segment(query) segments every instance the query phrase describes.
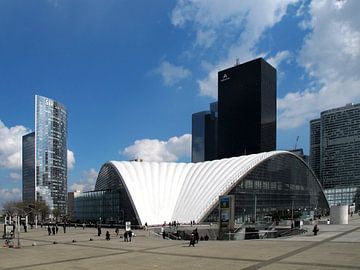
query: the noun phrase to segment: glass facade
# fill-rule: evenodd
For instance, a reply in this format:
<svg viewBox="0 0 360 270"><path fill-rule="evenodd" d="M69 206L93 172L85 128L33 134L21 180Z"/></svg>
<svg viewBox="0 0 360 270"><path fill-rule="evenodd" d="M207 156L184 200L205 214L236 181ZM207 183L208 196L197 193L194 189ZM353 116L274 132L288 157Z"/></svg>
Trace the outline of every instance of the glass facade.
<svg viewBox="0 0 360 270"><path fill-rule="evenodd" d="M311 166L316 173L318 169L321 182L329 201L330 205L346 205L351 204L356 201L356 195L357 191L360 187L360 104L349 104L345 106L325 111L321 113L321 118L310 122L311 127L310 148L310 154Z"/></svg>
<svg viewBox="0 0 360 270"><path fill-rule="evenodd" d="M329 210L329 206L316 177L303 161L296 157L287 155L278 155L266 160L255 168L241 180L238 183L227 195L235 195L235 222L240 223L257 220L256 221L262 220L266 216L295 217L304 216L312 211L315 214L325 213ZM215 222L219 220L218 204L205 220L206 222Z"/></svg>
<svg viewBox="0 0 360 270"><path fill-rule="evenodd" d="M48 205L50 209L59 209L63 215L66 213L67 181L67 112L65 107L58 102L48 98L36 95L35 98L35 158L36 198L37 201L43 201Z"/></svg>
<svg viewBox="0 0 360 270"><path fill-rule="evenodd" d="M272 151L276 149L276 69L274 68L263 59L259 58L243 64L238 65L222 71L218 72L218 159L257 153Z"/></svg>
<svg viewBox="0 0 360 270"><path fill-rule="evenodd" d="M35 132L22 136L22 176L23 180L22 185L22 198L24 202L32 203L35 202Z"/></svg>
<svg viewBox="0 0 360 270"><path fill-rule="evenodd" d="M205 111L196 113L192 115L192 162L201 162L206 161L213 160L217 158L217 102L215 102L210 104L210 111Z"/></svg>
<svg viewBox="0 0 360 270"><path fill-rule="evenodd" d="M320 133L321 119L317 119L310 121L310 151L309 164L318 178L320 179Z"/></svg>

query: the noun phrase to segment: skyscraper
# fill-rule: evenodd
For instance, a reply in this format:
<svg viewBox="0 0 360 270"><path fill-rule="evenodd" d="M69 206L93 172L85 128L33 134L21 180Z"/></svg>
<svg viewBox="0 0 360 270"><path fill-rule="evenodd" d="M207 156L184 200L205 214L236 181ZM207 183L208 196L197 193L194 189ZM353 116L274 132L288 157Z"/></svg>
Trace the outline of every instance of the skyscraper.
<svg viewBox="0 0 360 270"><path fill-rule="evenodd" d="M320 180L327 196L330 205L345 204L350 204L354 202L356 193L360 186L360 104L349 104L345 106L325 111L321 113L321 118L310 122L311 127L310 140L310 164L315 172L319 167Z"/></svg>
<svg viewBox="0 0 360 270"><path fill-rule="evenodd" d="M262 58L253 60L218 72L218 158L225 158L249 154L271 151L276 149L276 69L274 68Z"/></svg>
<svg viewBox="0 0 360 270"><path fill-rule="evenodd" d="M210 104L210 111L204 111L192 114L192 162L200 162L217 159L217 102L215 102Z"/></svg>
<svg viewBox="0 0 360 270"><path fill-rule="evenodd" d="M35 133L32 140L30 134L24 136L23 141L23 153L25 153L25 160L23 157L23 187L29 187L23 191L23 201L42 201L46 203L52 211L54 209L59 209L61 213L66 214L67 182L67 110L62 104L54 100L44 97L35 95ZM30 171L30 162L25 162L32 160L30 155L31 151L34 155L34 174L25 172ZM35 143L34 152L31 148L31 143Z"/></svg>
<svg viewBox="0 0 360 270"><path fill-rule="evenodd" d="M35 132L27 134L22 137L22 177L23 181L22 186L22 197L24 202L31 203L35 201Z"/></svg>

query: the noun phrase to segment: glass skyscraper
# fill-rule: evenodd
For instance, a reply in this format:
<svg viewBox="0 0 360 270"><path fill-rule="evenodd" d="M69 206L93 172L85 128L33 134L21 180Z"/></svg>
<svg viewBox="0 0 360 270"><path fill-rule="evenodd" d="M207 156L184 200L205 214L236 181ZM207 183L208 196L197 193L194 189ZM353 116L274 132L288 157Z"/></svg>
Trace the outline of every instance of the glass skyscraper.
<svg viewBox="0 0 360 270"><path fill-rule="evenodd" d="M192 162L199 162L213 160L217 158L217 102L215 102L210 104L210 111L205 111L192 114Z"/></svg>
<svg viewBox="0 0 360 270"><path fill-rule="evenodd" d="M321 113L321 118L310 122L310 127L311 131L310 136L310 164L315 172L319 171L319 177L328 199L330 205L349 205L356 201L356 195L357 191L360 187L360 104L349 104L345 106L325 111Z"/></svg>
<svg viewBox="0 0 360 270"><path fill-rule="evenodd" d="M35 149L34 153L35 157L34 162L35 167L34 176L24 174L24 170L28 167L23 158L23 168L24 182L23 186L34 187L32 191L27 190L25 195L23 190L23 200L34 198L34 201L42 201L46 203L52 211L54 209L59 209L62 214L66 214L67 180L67 110L62 104L49 98L36 95L35 98ZM23 152L30 147L25 135L23 139ZM31 159L29 154L26 159ZM35 195L27 195L31 193Z"/></svg>

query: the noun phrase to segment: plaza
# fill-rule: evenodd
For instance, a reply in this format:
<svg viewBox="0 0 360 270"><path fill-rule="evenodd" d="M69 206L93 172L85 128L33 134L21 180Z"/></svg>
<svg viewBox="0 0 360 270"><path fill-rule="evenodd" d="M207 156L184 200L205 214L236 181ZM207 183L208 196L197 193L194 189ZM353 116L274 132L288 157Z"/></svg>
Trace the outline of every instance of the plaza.
<svg viewBox="0 0 360 270"><path fill-rule="evenodd" d="M297 236L286 238L232 241L201 241L194 247L189 247L189 242L182 240L165 240L150 231L134 230L135 236L132 242L125 242L120 238L115 237L114 229L109 229L111 236L111 241L105 241L105 233L108 228L103 228L101 237L98 237L96 228L69 228L65 234L60 229L58 235L48 236L45 228L30 229L28 233L21 233L21 249L0 247L0 269L100 269L105 267L111 269L229 269L360 269L360 216L349 217L349 225L320 225L320 230L317 236L313 236L312 225L305 226L307 233ZM58 244L53 244L54 240Z"/></svg>

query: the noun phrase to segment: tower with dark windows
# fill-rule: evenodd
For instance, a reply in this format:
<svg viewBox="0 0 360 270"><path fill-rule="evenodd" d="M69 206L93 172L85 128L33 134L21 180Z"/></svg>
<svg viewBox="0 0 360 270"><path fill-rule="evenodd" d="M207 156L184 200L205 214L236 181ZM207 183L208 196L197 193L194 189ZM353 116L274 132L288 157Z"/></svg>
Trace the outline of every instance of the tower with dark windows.
<svg viewBox="0 0 360 270"><path fill-rule="evenodd" d="M23 137L23 201L30 203L37 201L45 202L51 210L58 209L62 214L66 214L67 182L67 110L62 104L49 98L35 95L35 132L28 134Z"/></svg>
<svg viewBox="0 0 360 270"><path fill-rule="evenodd" d="M227 158L237 156L271 151L276 149L276 69L274 68L262 58L253 60L218 72L218 158Z"/></svg>
<svg viewBox="0 0 360 270"><path fill-rule="evenodd" d="M219 159L264 152L276 150L276 69L261 58L253 60L218 72L218 102L216 102L216 113L212 110L193 114L192 123L192 134L193 138L192 147L192 161L196 162L208 160ZM207 153L213 153L208 156ZM215 151L212 147L216 147Z"/></svg>
<svg viewBox="0 0 360 270"><path fill-rule="evenodd" d="M319 178L324 190L330 205L349 205L355 202L357 209L360 205L358 200L358 196L360 189L360 104L347 104L346 106L332 109L322 112L320 119L315 119L310 122L310 165Z"/></svg>
<svg viewBox="0 0 360 270"><path fill-rule="evenodd" d="M210 104L210 111L204 111L192 114L192 162L199 162L213 160L217 158L217 102L215 102Z"/></svg>

